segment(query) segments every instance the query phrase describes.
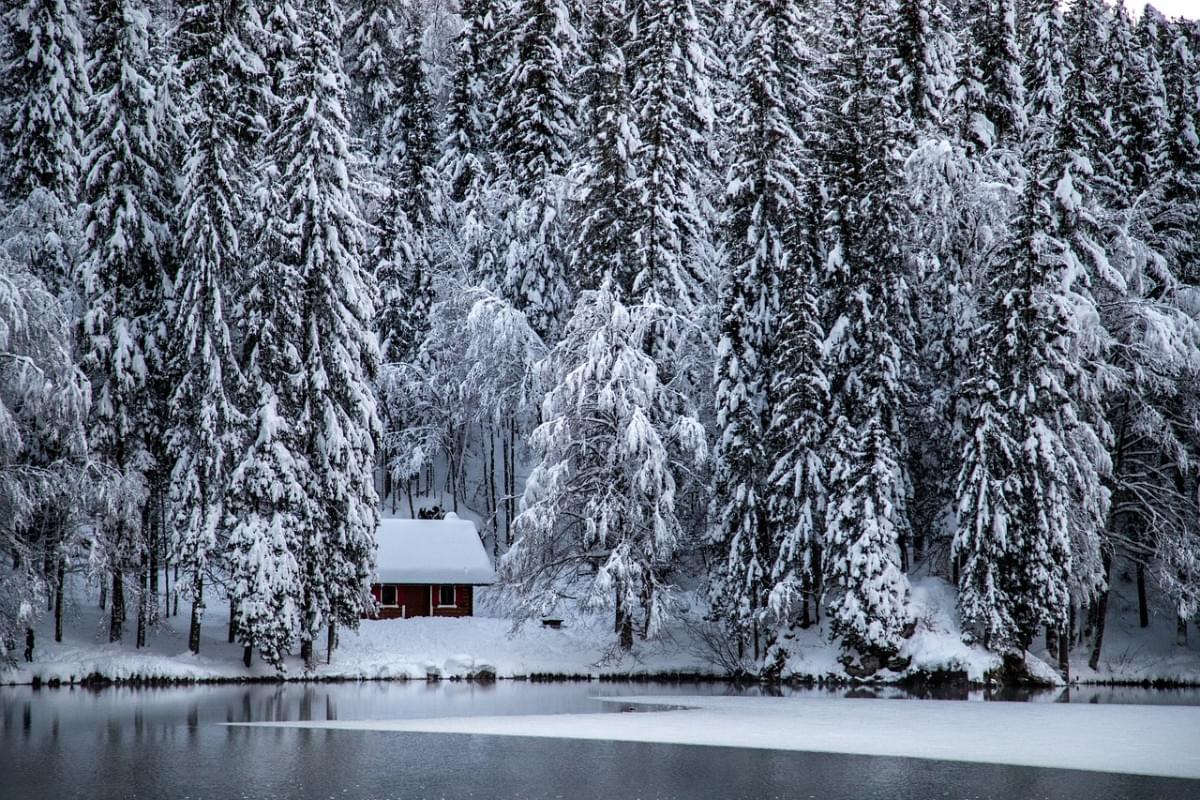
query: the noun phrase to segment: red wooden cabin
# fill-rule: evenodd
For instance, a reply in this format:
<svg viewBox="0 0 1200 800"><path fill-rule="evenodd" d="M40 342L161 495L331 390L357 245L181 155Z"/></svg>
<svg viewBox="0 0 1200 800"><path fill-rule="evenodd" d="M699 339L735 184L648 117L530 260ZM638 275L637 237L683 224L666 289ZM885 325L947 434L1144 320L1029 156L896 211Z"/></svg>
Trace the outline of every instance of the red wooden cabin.
<svg viewBox="0 0 1200 800"><path fill-rule="evenodd" d="M469 616L473 614L475 586L495 583L495 573L473 523L451 516L441 520L385 519L380 521L377 537L376 575L370 589L377 605L374 617L382 619L405 618L420 616Z"/></svg>

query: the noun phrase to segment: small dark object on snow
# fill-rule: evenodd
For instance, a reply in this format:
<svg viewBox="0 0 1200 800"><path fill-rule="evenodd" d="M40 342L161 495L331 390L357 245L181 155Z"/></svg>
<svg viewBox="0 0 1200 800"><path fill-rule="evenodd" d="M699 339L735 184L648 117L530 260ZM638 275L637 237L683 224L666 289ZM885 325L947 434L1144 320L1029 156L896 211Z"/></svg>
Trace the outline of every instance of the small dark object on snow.
<svg viewBox="0 0 1200 800"><path fill-rule="evenodd" d="M558 618L545 618L541 620L543 627L555 629L561 629L563 620Z"/></svg>

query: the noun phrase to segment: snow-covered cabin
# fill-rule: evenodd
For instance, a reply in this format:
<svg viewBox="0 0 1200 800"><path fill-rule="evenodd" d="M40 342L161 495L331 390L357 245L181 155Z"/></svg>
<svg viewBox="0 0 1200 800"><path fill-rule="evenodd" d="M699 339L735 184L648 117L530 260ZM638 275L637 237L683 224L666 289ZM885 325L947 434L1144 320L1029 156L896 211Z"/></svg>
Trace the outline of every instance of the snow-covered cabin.
<svg viewBox="0 0 1200 800"><path fill-rule="evenodd" d="M376 569L371 591L378 605L377 618L406 618L418 616L470 616L473 612L473 587L495 583L495 572L473 522L450 515L447 519L432 520L410 519L381 519L377 534Z"/></svg>

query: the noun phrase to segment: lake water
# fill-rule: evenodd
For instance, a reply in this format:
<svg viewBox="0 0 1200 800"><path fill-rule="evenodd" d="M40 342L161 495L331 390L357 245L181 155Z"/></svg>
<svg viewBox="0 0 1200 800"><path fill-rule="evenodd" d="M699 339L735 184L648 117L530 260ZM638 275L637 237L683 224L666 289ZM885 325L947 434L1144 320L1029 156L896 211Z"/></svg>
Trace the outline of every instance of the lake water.
<svg viewBox="0 0 1200 800"><path fill-rule="evenodd" d="M759 693L719 684L522 683L504 681L489 685L458 683L267 684L165 688L45 689L0 686L0 800L131 798L198 800L336 798L350 800L484 798L595 798L614 799L796 798L800 800L1109 800L1197 800L1200 782L1073 771L892 758L682 746L478 736L228 727L219 724L230 721L381 718L620 711L591 699L601 695ZM1200 704L1200 691L1160 691L1098 688L1073 690L1068 699L1055 692L1025 698L1038 701ZM847 695L846 690L784 690L785 694ZM880 690L877 696L903 696L897 690Z"/></svg>

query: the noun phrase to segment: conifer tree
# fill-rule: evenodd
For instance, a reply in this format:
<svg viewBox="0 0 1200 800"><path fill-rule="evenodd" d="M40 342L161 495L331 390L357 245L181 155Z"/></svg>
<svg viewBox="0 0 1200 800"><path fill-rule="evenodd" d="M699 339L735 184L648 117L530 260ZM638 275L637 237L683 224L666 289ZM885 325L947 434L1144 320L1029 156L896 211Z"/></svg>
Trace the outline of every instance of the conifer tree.
<svg viewBox="0 0 1200 800"><path fill-rule="evenodd" d="M708 43L692 0L636 0L630 9L633 38L625 55L631 81L630 96L641 146L632 191L638 202L631 212L639 227L634 233L636 262L631 278L619 281L632 299L655 296L685 314L703 306L708 289L710 254L709 211L703 189L703 173L712 160L706 144L714 123L707 73Z"/></svg>
<svg viewBox="0 0 1200 800"><path fill-rule="evenodd" d="M489 142L495 114L495 98L492 91L495 86L499 69L499 48L494 40L497 10L495 0L462 0L460 12L464 27L457 38L445 124L440 171L448 182L450 198L455 203L462 203L473 189L490 174Z"/></svg>
<svg viewBox="0 0 1200 800"><path fill-rule="evenodd" d="M584 132L581 160L574 177L580 191L573 212L575 233L571 243L572 270L576 285L586 289L596 288L608 276L627 298L632 289L636 261L634 233L638 226L632 211L637 202L632 193L640 147L627 77L626 51L629 45L626 0L606 0L596 8L589 30L588 48L592 59L586 68L581 82L586 92L587 123Z"/></svg>
<svg viewBox="0 0 1200 800"><path fill-rule="evenodd" d="M120 480L102 527L103 548L112 580L110 640L121 639L124 619L124 572L140 563L145 550L141 535L142 512L148 490L145 474L153 467L145 431L152 419L148 366L155 357L157 317L166 301L162 268L166 248L164 191L155 89L149 77L158 67L151 60L149 15L135 0L106 0L97 6L90 74L94 91L87 126L87 162L84 192L88 203L82 293L85 297L83 359L92 384L94 400L89 428L90 444L97 458L116 472Z"/></svg>
<svg viewBox="0 0 1200 800"><path fill-rule="evenodd" d="M380 293L377 327L384 362L412 362L428 327L428 318L433 301L433 257L430 239L434 213L435 126L425 64L421 52L421 30L415 15L409 15L399 57L401 83L396 89L385 127L384 139L389 143L384 170L388 194L378 225L379 235L373 259L376 280Z"/></svg>
<svg viewBox="0 0 1200 800"><path fill-rule="evenodd" d="M871 673L895 656L910 624L908 580L901 570L901 545L908 533L909 480L904 465L905 442L898 412L904 402L904 354L913 347L903 234L906 219L901 193L903 160L914 136L901 106L903 95L890 66L895 57L888 3L881 0L857 0L839 7L832 20L834 49L827 58L818 147L828 204L822 238L825 278L825 306L828 310L828 374L832 399L827 511L823 574L832 631L841 639L849 668Z"/></svg>
<svg viewBox="0 0 1200 800"><path fill-rule="evenodd" d="M10 167L3 176L3 218L0 231L12 256L24 259L59 297L73 294L73 275L80 236L77 208L84 145L83 130L89 92L81 32L83 13L79 0L13 0L4 6L3 71L0 75L0 146Z"/></svg>
<svg viewBox="0 0 1200 800"><path fill-rule="evenodd" d="M985 153L1000 145L1010 145L1022 135L1025 124L1025 107L1015 10L1012 0L972 0L968 9L968 24L960 64L960 77L956 100L962 118L961 135L965 142L978 153Z"/></svg>
<svg viewBox="0 0 1200 800"><path fill-rule="evenodd" d="M781 308L780 286L805 283L805 276L794 274L811 268L796 221L797 208L802 207L801 142L794 125L808 104L802 67L806 59L798 10L793 3L768 0L748 6L747 29L741 51L735 130L739 130L727 201L727 256L731 265L724 281L720 311L721 334L716 375L717 425L721 432L717 453L717 503L720 513L718 585L715 598L716 614L729 621L737 638L753 642L755 659L761 656L761 636L769 647L777 628L789 624L792 601L800 595L799 583L805 576L804 553L781 554L780 538L805 522L800 519L781 520L778 528L769 517L767 497L773 459L766 435L772 413L768 403L773 365L783 370L812 368L810 363L783 365L773 360L780 316L807 314L811 308ZM804 498L806 476L801 476L797 494ZM786 299L804 304L803 292ZM803 348L798 341L787 346L790 353ZM796 330L802 341L807 331Z"/></svg>
<svg viewBox="0 0 1200 800"><path fill-rule="evenodd" d="M576 47L575 32L570 25L567 8L558 0L515 0L506 10L506 20L511 23L512 53L496 80L500 91L492 133L496 153L513 193L507 204L502 232L505 250L497 267L496 284L502 294L524 312L542 338L554 339L570 304L570 287L567 279L564 234L559 220L562 207L562 185L571 156L570 147L573 136L572 98L569 93L568 53Z"/></svg>
<svg viewBox="0 0 1200 800"><path fill-rule="evenodd" d="M1030 128L1030 135L1042 139L1044 147L1048 137L1052 137L1062 109L1064 85L1066 78L1066 58L1062 9L1058 0L1035 0L1030 11L1023 69L1024 82L1026 87L1026 115Z"/></svg>
<svg viewBox="0 0 1200 800"><path fill-rule="evenodd" d="M350 117L357 134L364 139L366 151L376 157L391 146L386 137L386 119L392 113L399 90L398 81L407 78L401 59L400 38L403 30L397 0L361 0L354 7L346 24L348 35L347 73L350 81L352 102Z"/></svg>
<svg viewBox="0 0 1200 800"><path fill-rule="evenodd" d="M298 427L308 467L303 476L307 507L295 553L301 574L300 635L302 654L311 667L313 634L320 625L328 625L332 649L336 625L356 626L368 599L366 582L372 569L378 511L373 472L380 424L371 385L378 363L378 346L371 329L374 307L374 282L362 266L361 220L351 191L347 120L343 111L346 79L338 47L343 25L340 9L332 2L314 2L301 10L302 31L295 58L283 85L285 102L273 148L279 160L282 205L266 213L281 215L285 229L294 239L295 265L302 299L298 307L300 380Z"/></svg>
<svg viewBox="0 0 1200 800"><path fill-rule="evenodd" d="M175 556L188 584L183 593L193 601L188 648L197 653L204 608L204 581L224 545L230 470L240 442L241 415L235 404L241 388L230 323L230 292L244 262L239 229L244 213L243 187L250 172L239 139L239 108L228 104L240 64L247 62L238 13L217 3L199 0L186 6L180 32L180 60L187 101L188 153L178 217L182 221L176 314L171 321L178 381L172 392L169 443L173 466L171 474L171 505L174 518Z"/></svg>
<svg viewBox="0 0 1200 800"><path fill-rule="evenodd" d="M907 113L920 130L937 128L941 125L954 74L952 27L943 0L897 0L896 7L899 18L899 25L896 34L899 59L901 89L905 97Z"/></svg>

